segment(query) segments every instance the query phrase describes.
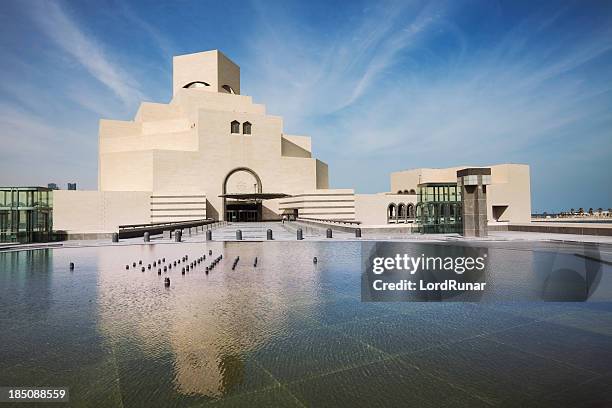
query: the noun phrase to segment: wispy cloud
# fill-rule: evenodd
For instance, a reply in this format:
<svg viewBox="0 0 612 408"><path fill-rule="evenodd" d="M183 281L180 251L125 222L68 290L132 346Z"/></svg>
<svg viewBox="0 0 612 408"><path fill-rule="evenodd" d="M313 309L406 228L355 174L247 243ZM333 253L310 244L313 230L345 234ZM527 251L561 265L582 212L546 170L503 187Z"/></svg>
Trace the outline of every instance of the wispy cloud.
<svg viewBox="0 0 612 408"><path fill-rule="evenodd" d="M139 88L138 82L111 60L100 43L80 29L76 22L65 12L58 2L38 2L35 7L31 7L32 16L45 33L51 39L65 52L70 55L88 71L93 77L107 87L127 106L131 106L139 101L147 98Z"/></svg>
<svg viewBox="0 0 612 408"><path fill-rule="evenodd" d="M63 126L50 124L48 120L38 115L5 103L0 103L0 128L3 142L0 151L0 184L17 185L44 185L49 182L57 182L61 184L81 179L83 173L95 172L97 164L95 151L96 140L84 138L78 130ZM75 154L75 149L80 151L80 154Z"/></svg>
<svg viewBox="0 0 612 408"><path fill-rule="evenodd" d="M579 32L559 28L572 13L566 8L534 10L520 22L504 29L488 26L494 40L474 39L469 27L458 25L463 8L431 3L399 3L368 9L358 20L342 26L328 39L297 24L290 15L280 16L261 11L258 15L283 24L264 24L271 27L252 42L252 58L264 79L252 84L252 93L270 106L271 111L285 116L285 125L289 132L309 132L315 137L314 146L331 163L332 183L340 187L355 187L360 191L377 191L387 183L372 183L372 179L387 180L389 171L426 166L437 167L466 164L489 164L497 162L527 162L537 169L543 151L554 145L557 159L575 163L572 153L578 147L590 144L612 149L611 120L612 74L598 67L607 66L603 60L612 50L612 21L586 22ZM355 180L355 172L368 167L368 174ZM612 69L612 63L608 57L607 67Z"/></svg>
<svg viewBox="0 0 612 408"><path fill-rule="evenodd" d="M388 189L389 172L407 168L522 161L531 165L535 209L563 201L573 207L608 206L612 196L610 185L605 175L612 173L612 163L606 157L612 149L612 11L603 3L522 2L391 0L356 2L279 2L253 0L236 10L235 5L192 3L182 7L126 5L122 3L108 10L75 3L7 0L3 5L0 48L0 137L2 141L0 179L14 183L23 174L12 169L36 156L27 171L45 181L46 174L79 174L89 187L95 187L96 124L100 116L130 120L139 102L151 98L164 103L170 95L170 54L219 47L242 66L242 92L267 105L270 113L282 115L287 133L311 134L316 156L329 162L332 186L353 187L364 193ZM241 22L228 24L229 15ZM72 155L63 154L67 142ZM585 197L599 202L577 202ZM115 28L109 35L103 27Z"/></svg>
<svg viewBox="0 0 612 408"><path fill-rule="evenodd" d="M154 25L141 16L126 2L121 2L118 6L121 13L127 20L141 30L144 31L153 44L155 44L160 52L162 57L166 59L171 59L176 48L172 40L168 36L164 34Z"/></svg>
<svg viewBox="0 0 612 408"><path fill-rule="evenodd" d="M261 78L253 88L265 102L283 100L283 113L289 116L310 115L329 115L351 106L378 81L383 82L385 71L395 63L399 54L417 43L420 35L440 21L445 11L440 6L416 7L400 3L386 3L381 6L363 10L363 18L353 21L356 25L349 27L340 27L337 33L331 33L329 38L322 39L316 34L311 37L306 36L304 27L286 16L278 16L263 8L262 4L257 3L260 7L258 15L263 19L261 35L251 41L250 64Z"/></svg>

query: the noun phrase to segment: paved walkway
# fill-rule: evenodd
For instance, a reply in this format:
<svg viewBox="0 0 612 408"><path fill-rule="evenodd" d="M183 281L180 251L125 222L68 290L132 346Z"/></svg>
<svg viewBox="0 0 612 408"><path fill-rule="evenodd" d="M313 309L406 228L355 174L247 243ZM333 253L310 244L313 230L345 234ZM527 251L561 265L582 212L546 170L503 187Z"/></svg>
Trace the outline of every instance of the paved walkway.
<svg viewBox="0 0 612 408"><path fill-rule="evenodd" d="M555 245L554 250L566 246L571 249L576 245L595 244L600 250L602 256L607 257L612 256L612 237L525 232L492 231L487 238L463 238L456 234L423 234L373 233L364 229L363 238L358 240L430 242L451 242L456 241L492 243L499 242L504 242L515 246L528 247L533 243L539 243L547 245ZM243 241L265 241L267 229L273 230L273 239L277 241L295 241L297 229L302 228L304 241L327 241L326 234L326 226L314 226L292 222L283 223L277 222L259 222L255 223L233 223L213 229L213 241L236 241L236 230L242 230ZM0 251L25 250L56 247L84 247L114 245L139 245L143 243L143 237L122 239L119 244L111 244L110 239L98 240L76 240L53 243L27 244L13 244L0 247ZM192 228L191 235L186 228L183 234L183 242L206 242L206 232ZM333 241L344 240L356 240L354 233L333 230ZM165 238L160 235L151 237L151 243L173 243L174 239Z"/></svg>

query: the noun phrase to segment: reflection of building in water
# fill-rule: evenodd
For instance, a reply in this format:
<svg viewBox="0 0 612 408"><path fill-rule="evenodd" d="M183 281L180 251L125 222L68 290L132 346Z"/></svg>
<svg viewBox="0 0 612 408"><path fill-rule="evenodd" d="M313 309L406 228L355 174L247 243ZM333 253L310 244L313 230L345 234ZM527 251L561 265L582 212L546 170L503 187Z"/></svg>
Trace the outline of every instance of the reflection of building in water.
<svg viewBox="0 0 612 408"><path fill-rule="evenodd" d="M168 273L172 280L172 289L168 292L159 284L157 273L134 271L126 272L120 260L131 248L100 248L98 260L99 276L99 295L101 330L115 346L117 358L126 358L125 351L130 350L128 357L141 359L143 367L153 364L163 365L168 355L173 356L171 376L179 393L220 397L253 376L253 364L250 355L269 340L289 331L292 296L287 295L290 289L309 293L316 298L320 289L313 269L305 270L298 286L287 287L294 283L284 281L278 272L286 260L286 248L279 245L269 245L252 243L240 247L241 260L259 257L260 265L256 274L232 274L219 270L206 277L201 270L187 275L192 284L175 283L182 277L176 270ZM196 245L185 244L180 246L165 246L163 252L166 259L176 259L185 254L202 250ZM138 247L139 253L124 257L142 259L145 264L154 258L153 246ZM236 255L231 246L225 247L224 257L229 259ZM142 280L133 278L137 272ZM274 268L263 266L274 264ZM171 251L179 251L171 256Z"/></svg>

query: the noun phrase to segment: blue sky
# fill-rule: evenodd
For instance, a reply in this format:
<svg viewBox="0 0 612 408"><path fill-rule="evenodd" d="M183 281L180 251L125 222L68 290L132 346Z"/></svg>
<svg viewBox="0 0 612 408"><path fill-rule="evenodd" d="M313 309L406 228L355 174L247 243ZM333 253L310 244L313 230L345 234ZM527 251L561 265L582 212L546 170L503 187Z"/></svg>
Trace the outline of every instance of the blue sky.
<svg viewBox="0 0 612 408"><path fill-rule="evenodd" d="M97 129L99 117L131 120L141 101L169 102L171 95L171 56L218 48L241 66L243 94L253 95L255 102L266 104L270 113L283 116L286 133L311 135L316 156L329 163L331 186L365 192L389 191L389 173L401 169L509 162L531 165L533 211L612 206L612 1L449 1L445 2L283 1L220 2L24 1L3 0L0 9L0 185L43 185L76 181L84 190L97 188Z"/></svg>

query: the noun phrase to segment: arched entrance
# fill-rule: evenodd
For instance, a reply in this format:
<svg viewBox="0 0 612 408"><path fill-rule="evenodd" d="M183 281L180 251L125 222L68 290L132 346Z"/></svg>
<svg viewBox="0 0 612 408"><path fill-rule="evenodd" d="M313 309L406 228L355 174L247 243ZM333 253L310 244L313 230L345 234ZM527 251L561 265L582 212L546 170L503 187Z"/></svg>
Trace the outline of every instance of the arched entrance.
<svg viewBox="0 0 612 408"><path fill-rule="evenodd" d="M252 170L246 167L239 167L230 171L224 179L222 187L222 192L224 196L228 194L241 194L262 193L262 185L261 180L257 174ZM262 208L261 200L243 199L228 199L223 197L223 208L224 220L236 222L252 222L261 220Z"/></svg>

